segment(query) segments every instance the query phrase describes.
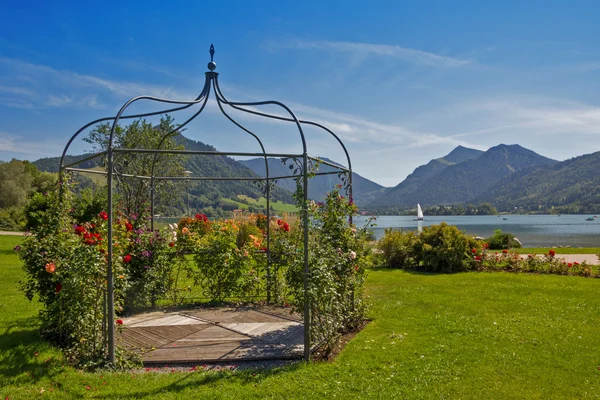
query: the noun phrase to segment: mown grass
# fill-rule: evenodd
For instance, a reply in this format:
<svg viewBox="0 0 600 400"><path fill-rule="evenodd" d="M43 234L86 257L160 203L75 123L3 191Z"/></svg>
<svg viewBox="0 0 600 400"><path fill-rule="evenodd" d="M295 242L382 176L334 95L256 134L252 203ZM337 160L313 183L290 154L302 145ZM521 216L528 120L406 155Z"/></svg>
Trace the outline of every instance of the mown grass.
<svg viewBox="0 0 600 400"><path fill-rule="evenodd" d="M600 247L595 247L593 248L553 248L556 254L600 254ZM518 248L510 250L514 251L520 254L547 254L550 248Z"/></svg>
<svg viewBox="0 0 600 400"><path fill-rule="evenodd" d="M372 322L352 340L333 362L308 365L302 363L270 370L226 372L151 372L110 372L84 373L67 366L59 351L42 341L37 332L37 306L27 301L16 286L21 276L20 263L11 248L19 242L19 237L0 237L0 396L12 399L89 397L94 398L208 398L212 399L315 398L503 398L598 398L600 394L600 312L599 280L579 277L499 273L469 273L449 275L422 274L381 268L370 272L368 289L373 306L370 315Z"/></svg>
<svg viewBox="0 0 600 400"><path fill-rule="evenodd" d="M266 209L266 198L262 197L258 199L254 199L250 197L243 195L238 195L237 197L246 201L250 203L250 205L240 202L236 202L241 209L248 209L250 206L259 207ZM271 200L270 205L275 211L280 212L287 212L291 213L298 212L297 205L285 203L281 201L275 201Z"/></svg>

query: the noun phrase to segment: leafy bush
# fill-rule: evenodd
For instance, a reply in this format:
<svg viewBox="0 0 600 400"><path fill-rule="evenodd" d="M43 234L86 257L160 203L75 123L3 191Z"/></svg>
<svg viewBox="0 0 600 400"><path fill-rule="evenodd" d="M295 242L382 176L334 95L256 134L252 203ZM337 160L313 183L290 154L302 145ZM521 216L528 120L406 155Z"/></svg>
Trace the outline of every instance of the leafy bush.
<svg viewBox="0 0 600 400"><path fill-rule="evenodd" d="M415 268L435 272L444 272L449 273L469 270L473 268L473 250L479 251L480 245L476 240L460 231L459 229L443 222L439 225L434 225L424 228L414 245L414 254L416 263Z"/></svg>
<svg viewBox="0 0 600 400"><path fill-rule="evenodd" d="M415 245L419 238L418 234L413 231L402 231L389 228L385 230L384 236L377 242L377 248L380 252L384 265L393 268L406 268L414 266L415 260Z"/></svg>
<svg viewBox="0 0 600 400"><path fill-rule="evenodd" d="M74 198L73 208L71 212L72 217L77 221L81 223L85 222L89 222L96 218L101 211L105 209L107 202L107 191L105 187L98 189L84 188L77 197Z"/></svg>
<svg viewBox="0 0 600 400"><path fill-rule="evenodd" d="M205 295L214 301L220 302L235 295L244 298L244 293L240 293L239 289L247 286L242 284L243 277L248 276L255 265L251 256L253 249L250 243L239 249L237 243L239 228L232 220L221 222L215 222L212 226L212 231L198 239L197 243L198 251L194 257L196 265L194 269L190 271L196 284L201 286Z"/></svg>
<svg viewBox="0 0 600 400"><path fill-rule="evenodd" d="M51 208L57 204L58 198L55 194L51 195L48 193L35 193L25 206L24 212L25 228L29 230L36 230L48 222L47 215ZM71 210L64 210L65 212L69 212Z"/></svg>
<svg viewBox="0 0 600 400"><path fill-rule="evenodd" d="M488 245L490 249L494 250L498 250L514 248L521 248L522 244L515 238L513 234L509 233L502 233L502 231L498 229L499 230L495 230L494 235L486 239L485 241Z"/></svg>
<svg viewBox="0 0 600 400"><path fill-rule="evenodd" d="M10 208L0 209L0 230L13 231L17 231L22 229L21 222L23 218L23 213L21 208L15 207L8 207Z"/></svg>

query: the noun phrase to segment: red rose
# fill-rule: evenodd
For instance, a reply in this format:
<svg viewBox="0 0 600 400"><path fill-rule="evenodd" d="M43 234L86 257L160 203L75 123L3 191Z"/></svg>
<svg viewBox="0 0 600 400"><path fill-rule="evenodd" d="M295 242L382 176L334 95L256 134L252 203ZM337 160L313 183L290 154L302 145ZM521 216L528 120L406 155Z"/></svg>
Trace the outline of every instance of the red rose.
<svg viewBox="0 0 600 400"><path fill-rule="evenodd" d="M170 246L171 248L175 246L175 243L174 242L170 242L169 244L169 248Z"/></svg>
<svg viewBox="0 0 600 400"><path fill-rule="evenodd" d="M107 220L108 218L108 214L104 211L102 211L97 215L104 220Z"/></svg>
<svg viewBox="0 0 600 400"><path fill-rule="evenodd" d="M474 248L470 251L474 254L477 253L477 249Z"/></svg>
<svg viewBox="0 0 600 400"><path fill-rule="evenodd" d="M132 258L131 255L128 254L123 257L123 262L126 263L130 263Z"/></svg>
<svg viewBox="0 0 600 400"><path fill-rule="evenodd" d="M505 249L503 250L502 251L503 254L507 254L508 252L509 251Z"/></svg>
<svg viewBox="0 0 600 400"><path fill-rule="evenodd" d="M207 216L204 214L196 214L195 217L196 220L207 222L208 220Z"/></svg>
<svg viewBox="0 0 600 400"><path fill-rule="evenodd" d="M59 293L62 289L62 285L61 283L57 283L55 289L55 293Z"/></svg>
<svg viewBox="0 0 600 400"><path fill-rule="evenodd" d="M555 252L553 249L550 249L548 253L550 257L554 257L556 253Z"/></svg>
<svg viewBox="0 0 600 400"><path fill-rule="evenodd" d="M475 259L478 261L481 261L482 260L481 256L477 255L476 257L475 255Z"/></svg>
<svg viewBox="0 0 600 400"><path fill-rule="evenodd" d="M115 321L117 325L123 325L123 320L119 319L118 319Z"/></svg>
<svg viewBox="0 0 600 400"><path fill-rule="evenodd" d="M571 267L574 265L572 263L567 263L569 264L566 266Z"/></svg>
<svg viewBox="0 0 600 400"><path fill-rule="evenodd" d="M133 225L131 223L127 222L126 225L127 232L128 231L132 231L133 229Z"/></svg>
<svg viewBox="0 0 600 400"><path fill-rule="evenodd" d="M80 225L76 225L74 229L75 233L75 234L80 235L80 236L86 232L84 227Z"/></svg>

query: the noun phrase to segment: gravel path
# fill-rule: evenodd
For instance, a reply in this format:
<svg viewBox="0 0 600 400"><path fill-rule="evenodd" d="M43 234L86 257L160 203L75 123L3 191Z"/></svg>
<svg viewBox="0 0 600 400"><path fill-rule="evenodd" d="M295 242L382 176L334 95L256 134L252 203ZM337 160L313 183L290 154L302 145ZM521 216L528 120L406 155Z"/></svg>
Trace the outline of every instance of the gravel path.
<svg viewBox="0 0 600 400"><path fill-rule="evenodd" d="M18 232L4 231L0 231L0 235L18 236L20 236L24 235L24 232Z"/></svg>

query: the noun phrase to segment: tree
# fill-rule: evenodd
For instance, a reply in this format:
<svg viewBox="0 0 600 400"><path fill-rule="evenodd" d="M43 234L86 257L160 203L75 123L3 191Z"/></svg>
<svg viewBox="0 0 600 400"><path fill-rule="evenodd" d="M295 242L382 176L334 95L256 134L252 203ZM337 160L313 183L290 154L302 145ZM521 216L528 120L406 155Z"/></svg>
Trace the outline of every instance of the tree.
<svg viewBox="0 0 600 400"><path fill-rule="evenodd" d="M137 214L139 219L149 216L151 195L151 180L137 177L166 176L178 177L183 175L185 157L181 155L141 153L119 153L114 153L114 166L116 183L119 199L118 204L122 211L127 215ZM159 125L155 126L143 119L134 122L126 127L116 126L113 142L114 148L136 149L182 150L183 146L177 145L175 138L180 133L173 133L175 126L171 117L167 116L162 118ZM163 212L171 202L175 201L180 196L181 186L172 181L166 180L154 180L155 206L155 212ZM112 124L107 123L97 126L84 140L93 145L95 151L105 151L108 147L108 142Z"/></svg>
<svg viewBox="0 0 600 400"><path fill-rule="evenodd" d="M497 211L495 207L490 203L488 202L484 202L486 203L483 203L478 206L477 215L493 215L497 214Z"/></svg>

